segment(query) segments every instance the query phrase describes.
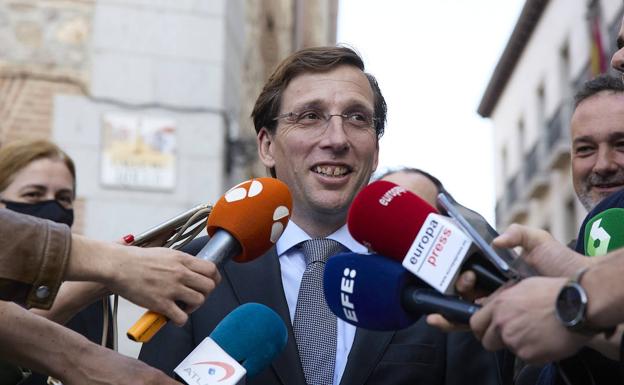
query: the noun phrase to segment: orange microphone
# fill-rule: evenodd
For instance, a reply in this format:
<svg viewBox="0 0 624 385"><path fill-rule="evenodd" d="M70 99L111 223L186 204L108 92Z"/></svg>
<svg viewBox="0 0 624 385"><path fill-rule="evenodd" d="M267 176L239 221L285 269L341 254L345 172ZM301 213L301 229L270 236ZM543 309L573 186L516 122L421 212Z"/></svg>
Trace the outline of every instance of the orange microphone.
<svg viewBox="0 0 624 385"><path fill-rule="evenodd" d="M214 206L208 218L207 229L210 239L198 253L196 257L218 264L227 259L231 259L237 262L247 262L259 257L268 251L280 237L288 222L292 209L292 199L287 186L282 182L273 178L256 178L238 184L224 194ZM131 340L139 342L148 342L167 321L165 316L148 310L128 331L127 335Z"/></svg>

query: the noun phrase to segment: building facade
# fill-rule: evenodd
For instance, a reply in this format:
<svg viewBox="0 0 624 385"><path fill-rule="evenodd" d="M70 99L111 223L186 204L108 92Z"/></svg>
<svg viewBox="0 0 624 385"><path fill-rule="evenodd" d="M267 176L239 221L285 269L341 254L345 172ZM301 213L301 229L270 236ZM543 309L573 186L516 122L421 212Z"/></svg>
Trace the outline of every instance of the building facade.
<svg viewBox="0 0 624 385"><path fill-rule="evenodd" d="M497 228L503 229L513 222L545 229L561 242L567 242L575 238L581 222L586 213L573 191L570 167L570 133L569 124L573 108L573 96L582 84L600 72L609 71L609 58L615 50L615 37L619 29L624 7L621 0L568 1L564 0L527 0L516 25L491 78L478 109L479 115L492 119L495 145L496 214ZM602 55L592 55L593 49L602 46Z"/></svg>

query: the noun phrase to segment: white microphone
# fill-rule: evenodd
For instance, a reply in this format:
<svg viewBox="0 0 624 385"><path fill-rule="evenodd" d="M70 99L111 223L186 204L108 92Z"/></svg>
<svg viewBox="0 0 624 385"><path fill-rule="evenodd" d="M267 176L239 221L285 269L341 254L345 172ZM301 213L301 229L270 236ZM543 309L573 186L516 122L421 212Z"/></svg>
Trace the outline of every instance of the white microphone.
<svg viewBox="0 0 624 385"><path fill-rule="evenodd" d="M177 376L187 384L194 384L211 385L215 384L226 385L243 385L245 382L246 369L236 360L229 355L210 337L206 337L174 370Z"/></svg>

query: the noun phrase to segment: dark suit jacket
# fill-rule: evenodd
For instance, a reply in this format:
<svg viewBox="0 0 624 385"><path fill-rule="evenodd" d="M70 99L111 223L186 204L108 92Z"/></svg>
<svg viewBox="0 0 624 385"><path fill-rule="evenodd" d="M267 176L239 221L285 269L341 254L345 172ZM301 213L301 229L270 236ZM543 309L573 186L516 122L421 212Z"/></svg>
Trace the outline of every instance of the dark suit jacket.
<svg viewBox="0 0 624 385"><path fill-rule="evenodd" d="M494 353L485 352L470 333L453 333L448 335L428 326L422 319L409 328L394 332L381 332L358 329L340 385L386 384L390 385L467 384L502 384L504 375L498 370L497 357ZM283 352L273 361L272 365L257 376L247 380L247 385L306 385L299 358L287 305L283 292L279 262L274 248L266 254L253 261L246 263L227 262L221 267L222 281L200 309L191 314L190 321L183 327L179 328L169 323L142 348L139 359L173 376L173 370L213 329L228 313L241 304L249 302L261 303L275 310L282 318L288 329L288 342ZM192 242L185 251L195 255L205 243L207 238L200 238Z"/></svg>

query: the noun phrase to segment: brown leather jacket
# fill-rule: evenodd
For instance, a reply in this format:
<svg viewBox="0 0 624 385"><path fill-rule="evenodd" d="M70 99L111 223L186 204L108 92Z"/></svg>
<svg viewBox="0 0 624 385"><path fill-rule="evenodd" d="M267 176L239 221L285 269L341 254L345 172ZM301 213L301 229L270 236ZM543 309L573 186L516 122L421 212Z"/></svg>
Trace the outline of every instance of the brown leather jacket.
<svg viewBox="0 0 624 385"><path fill-rule="evenodd" d="M6 209L0 209L0 299L25 303L29 306L48 309L51 305L55 298L64 275L69 257L71 244L71 234L69 228L65 225L29 216L16 213Z"/></svg>

